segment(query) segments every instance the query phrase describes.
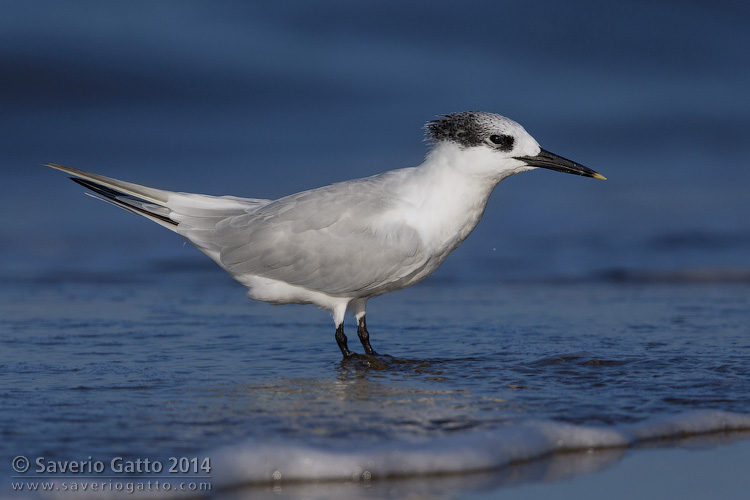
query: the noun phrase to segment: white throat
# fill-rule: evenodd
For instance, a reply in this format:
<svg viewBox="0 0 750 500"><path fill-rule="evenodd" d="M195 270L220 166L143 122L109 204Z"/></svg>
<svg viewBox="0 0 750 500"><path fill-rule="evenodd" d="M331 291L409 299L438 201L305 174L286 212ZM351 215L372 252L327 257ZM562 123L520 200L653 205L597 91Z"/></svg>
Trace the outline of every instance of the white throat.
<svg viewBox="0 0 750 500"><path fill-rule="evenodd" d="M452 143L437 144L427 156L423 164L411 170L409 178L399 187L400 195L409 202L409 207L401 213L405 222L417 229L424 242L438 253L449 252L458 246L470 233L482 217L488 200L494 188L501 179L527 169L521 165L516 171L508 170L499 173L483 166L488 163L487 155L480 148L462 149Z"/></svg>

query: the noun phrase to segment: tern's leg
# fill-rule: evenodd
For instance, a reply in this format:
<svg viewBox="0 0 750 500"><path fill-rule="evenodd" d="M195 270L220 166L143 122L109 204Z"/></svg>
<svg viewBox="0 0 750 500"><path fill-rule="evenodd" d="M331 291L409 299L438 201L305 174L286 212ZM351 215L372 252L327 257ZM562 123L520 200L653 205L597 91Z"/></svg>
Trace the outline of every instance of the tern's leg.
<svg viewBox="0 0 750 500"><path fill-rule="evenodd" d="M347 338L344 332L343 322L337 326L335 336L336 340L341 351L345 359L351 357L352 355L351 351L348 348L347 342Z"/></svg>
<svg viewBox="0 0 750 500"><path fill-rule="evenodd" d="M352 352L348 349L347 338L344 332L344 328L343 323L348 304L347 302L342 302L338 304L331 310L334 321L336 327L335 338L340 349L345 359L352 357Z"/></svg>
<svg viewBox="0 0 750 500"><path fill-rule="evenodd" d="M367 355L378 355L371 346L369 339L369 332L367 331L365 317L363 314L358 320L358 329L357 333L363 347Z"/></svg>
<svg viewBox="0 0 750 500"><path fill-rule="evenodd" d="M358 323L358 328L357 333L366 354L372 356L377 354L371 346L369 339L369 332L367 331L365 317L366 305L367 299L356 299L351 302L348 307L353 313Z"/></svg>

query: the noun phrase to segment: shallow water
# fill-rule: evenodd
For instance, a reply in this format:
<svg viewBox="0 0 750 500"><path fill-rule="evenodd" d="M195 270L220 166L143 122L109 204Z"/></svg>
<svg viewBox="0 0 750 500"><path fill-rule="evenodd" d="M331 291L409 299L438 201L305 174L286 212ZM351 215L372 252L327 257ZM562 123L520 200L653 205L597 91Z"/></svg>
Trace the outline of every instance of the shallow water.
<svg viewBox="0 0 750 500"><path fill-rule="evenodd" d="M260 480L272 473L262 467L271 460L320 452L321 474L339 477L341 461L355 463L358 457L332 459L356 445L373 464L371 474L387 464L395 450L408 454L404 461L421 474L430 472L422 449L409 458L410 446L427 446L437 456L463 442L464 456L449 466L467 472L488 450L465 443L505 442L512 435L524 453L550 453L535 436L518 431L534 425L552 426L559 439L569 440L582 433L592 447L610 447L609 437L601 441L597 432L616 433L636 424L661 437L651 422L675 416L691 426L703 409L750 415L750 347L748 283L647 284L606 282L475 285L435 281L372 301L368 314L373 345L387 356L341 361L328 314L308 306L276 307L244 300L242 289L221 274L201 269L155 273L151 269L128 272L126 278L93 274L39 279L7 279L2 286L2 393L3 463L18 455L59 460L142 458L164 461L173 456L212 456L225 470L213 471L223 484ZM726 424L721 412L698 432L724 431ZM248 466L234 476L226 470L237 452ZM499 466L515 457L502 455L490 463ZM615 440L618 446L633 444L632 436ZM220 451L232 443L242 451Z"/></svg>
<svg viewBox="0 0 750 500"><path fill-rule="evenodd" d="M289 481L334 477L337 487L295 490L324 498L362 493L399 498L387 480L355 491L341 477L456 473L438 484L409 476L407 492L431 494L455 480L455 491L502 485L602 468L668 436L725 433L738 438L750 409L750 265L750 206L747 202L750 66L739 64L748 45L748 6L653 2L646 17L639 3L537 2L459 4L449 1L356 3L331 5L159 2L134 10L129 3L65 4L29 1L5 6L0 21L1 96L0 279L0 465L19 455L57 460L207 456L217 463L212 475L217 487L251 483L275 496L277 472L290 498ZM544 148L604 173L606 183L539 170L501 182L488 205L483 221L435 274L417 287L370 301L367 320L380 359L341 363L329 315L308 306L274 307L245 300L243 288L165 229L82 196L81 189L39 163L56 162L166 189L267 198L419 163L425 154L421 126L437 114L478 108L507 115L525 126ZM566 449L561 459L557 442L587 444L583 454ZM349 321L350 346L358 344Z"/></svg>

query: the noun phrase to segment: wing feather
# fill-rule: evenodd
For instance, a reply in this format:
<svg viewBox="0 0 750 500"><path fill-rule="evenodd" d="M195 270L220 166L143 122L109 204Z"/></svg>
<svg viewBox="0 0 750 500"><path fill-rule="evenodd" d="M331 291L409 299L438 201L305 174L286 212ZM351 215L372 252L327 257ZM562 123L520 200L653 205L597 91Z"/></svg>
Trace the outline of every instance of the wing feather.
<svg viewBox="0 0 750 500"><path fill-rule="evenodd" d="M368 178L340 183L274 200L180 193L147 187L55 164L47 165L73 175L75 180L117 206L146 217L182 235L243 283L249 282L242 277L263 277L331 295L344 297L374 295L399 288L425 268L430 256L418 232L400 217L405 201L391 195L402 182L402 176L411 169L393 171Z"/></svg>
<svg viewBox="0 0 750 500"><path fill-rule="evenodd" d="M414 228L386 215L395 212L397 200L388 198L381 179L371 178L337 184L276 200L252 212L228 218L215 227L212 237L220 256L220 263L234 276L252 275L273 279L336 296L358 292L373 293L411 276L425 265L428 256L418 232Z"/></svg>

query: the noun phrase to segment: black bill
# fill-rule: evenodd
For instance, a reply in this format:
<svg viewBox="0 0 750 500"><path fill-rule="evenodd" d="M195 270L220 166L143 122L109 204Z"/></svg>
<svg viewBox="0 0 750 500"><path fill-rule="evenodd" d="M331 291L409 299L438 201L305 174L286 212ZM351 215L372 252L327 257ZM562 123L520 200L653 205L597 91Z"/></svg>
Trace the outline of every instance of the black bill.
<svg viewBox="0 0 750 500"><path fill-rule="evenodd" d="M529 166L542 168L599 179L606 180L604 176L595 171L573 161L567 159L545 150L541 149L539 153L535 156L518 157L517 159L523 161Z"/></svg>

